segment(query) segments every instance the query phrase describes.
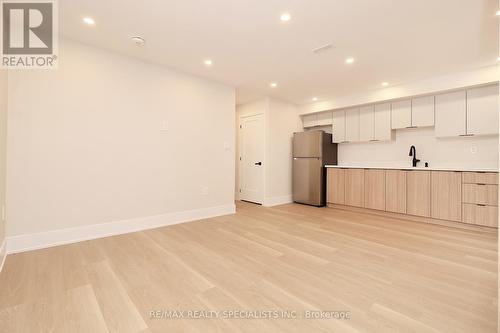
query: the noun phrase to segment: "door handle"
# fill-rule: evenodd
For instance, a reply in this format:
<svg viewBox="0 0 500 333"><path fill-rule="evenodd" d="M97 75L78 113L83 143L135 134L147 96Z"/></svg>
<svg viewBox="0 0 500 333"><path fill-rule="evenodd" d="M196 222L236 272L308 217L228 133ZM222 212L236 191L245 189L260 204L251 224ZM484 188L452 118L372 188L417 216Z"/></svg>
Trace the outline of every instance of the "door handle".
<svg viewBox="0 0 500 333"><path fill-rule="evenodd" d="M256 162L255 165L261 166L262 164L262 162Z"/></svg>

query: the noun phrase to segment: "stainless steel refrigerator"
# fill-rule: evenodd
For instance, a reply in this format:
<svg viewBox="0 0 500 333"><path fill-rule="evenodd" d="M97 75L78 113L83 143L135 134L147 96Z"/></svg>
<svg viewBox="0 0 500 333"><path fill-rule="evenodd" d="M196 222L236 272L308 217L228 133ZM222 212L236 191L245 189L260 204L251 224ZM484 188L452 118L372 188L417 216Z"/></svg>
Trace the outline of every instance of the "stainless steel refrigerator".
<svg viewBox="0 0 500 333"><path fill-rule="evenodd" d="M337 165L337 144L332 143L332 135L319 130L306 132L294 133L293 142L293 201L299 203L321 207L326 205L326 170L325 165Z"/></svg>

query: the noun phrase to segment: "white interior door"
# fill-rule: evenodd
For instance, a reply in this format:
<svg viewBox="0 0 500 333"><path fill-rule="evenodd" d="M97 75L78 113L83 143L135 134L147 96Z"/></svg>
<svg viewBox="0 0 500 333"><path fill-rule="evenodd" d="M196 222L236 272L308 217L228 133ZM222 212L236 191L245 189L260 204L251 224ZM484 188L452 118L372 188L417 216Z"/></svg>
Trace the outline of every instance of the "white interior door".
<svg viewBox="0 0 500 333"><path fill-rule="evenodd" d="M265 131L263 114L249 116L240 118L240 136L241 140L240 149L240 200L263 204L264 163L264 139Z"/></svg>

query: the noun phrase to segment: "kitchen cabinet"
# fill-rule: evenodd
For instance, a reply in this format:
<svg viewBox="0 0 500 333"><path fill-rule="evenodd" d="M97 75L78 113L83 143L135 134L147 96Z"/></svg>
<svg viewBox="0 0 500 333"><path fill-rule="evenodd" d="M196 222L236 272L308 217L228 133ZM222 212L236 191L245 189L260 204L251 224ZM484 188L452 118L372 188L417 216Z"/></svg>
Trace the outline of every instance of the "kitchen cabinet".
<svg viewBox="0 0 500 333"><path fill-rule="evenodd" d="M462 199L462 176L460 172L431 171L431 218L453 221L461 221L462 219L461 213Z"/></svg>
<svg viewBox="0 0 500 333"><path fill-rule="evenodd" d="M400 170L386 170L385 183L386 188L385 192L386 198L386 211L396 213L406 214L406 171Z"/></svg>
<svg viewBox="0 0 500 333"><path fill-rule="evenodd" d="M318 115L316 114L312 114L310 115L306 115L302 116L303 127L306 128L308 128L313 127L317 125L318 117Z"/></svg>
<svg viewBox="0 0 500 333"><path fill-rule="evenodd" d="M435 133L436 137L446 137L463 136L467 135L466 120L466 93L465 89L460 91L437 95L435 98Z"/></svg>
<svg viewBox="0 0 500 333"><path fill-rule="evenodd" d="M392 129L397 129L419 127L423 127L434 126L435 110L435 100L434 96L425 96L423 97L419 97L393 102L391 105L391 109Z"/></svg>
<svg viewBox="0 0 500 333"><path fill-rule="evenodd" d="M408 171L406 176L407 180L407 214L417 216L430 217L431 206L430 202L431 190L431 180L430 171Z"/></svg>
<svg viewBox="0 0 500 333"><path fill-rule="evenodd" d="M334 111L332 117L332 139L333 143L342 143L346 141L346 121L345 110L340 110L342 111Z"/></svg>
<svg viewBox="0 0 500 333"><path fill-rule="evenodd" d="M328 203L344 205L345 203L345 169L332 168L328 168L327 173L327 201Z"/></svg>
<svg viewBox="0 0 500 333"><path fill-rule="evenodd" d="M332 112L321 112L323 113L319 113L317 116L316 126L327 126L332 125Z"/></svg>
<svg viewBox="0 0 500 333"><path fill-rule="evenodd" d="M391 115L392 129L397 129L408 128L412 126L411 121L411 100L409 99L404 100L396 101L391 104Z"/></svg>
<svg viewBox="0 0 500 333"><path fill-rule="evenodd" d="M392 139L391 118L391 108L390 103L386 103L382 104L376 104L374 108L374 140L379 141L388 141Z"/></svg>
<svg viewBox="0 0 500 333"><path fill-rule="evenodd" d="M494 206L481 205L473 204L463 204L462 210L463 218L463 222L466 223L485 226L492 227L498 227L498 207Z"/></svg>
<svg viewBox="0 0 500 333"><path fill-rule="evenodd" d="M465 223L493 227L498 227L498 173L484 172L462 172L462 221Z"/></svg>
<svg viewBox="0 0 500 333"><path fill-rule="evenodd" d="M359 207L363 207L365 198L364 197L364 173L365 169L345 169L345 205Z"/></svg>
<svg viewBox="0 0 500 333"><path fill-rule="evenodd" d="M498 185L480 184L462 184L462 193L463 203L474 204L486 205L493 206L498 206Z"/></svg>
<svg viewBox="0 0 500 333"><path fill-rule="evenodd" d="M349 109L345 111L345 129L346 131L345 136L347 142L360 142L360 123L359 108L354 109Z"/></svg>
<svg viewBox="0 0 500 333"><path fill-rule="evenodd" d="M374 105L364 106L359 109L359 141L366 142L374 140Z"/></svg>
<svg viewBox="0 0 500 333"><path fill-rule="evenodd" d="M498 185L498 173L488 172L463 172L462 175L462 179L463 183L476 184L489 184Z"/></svg>
<svg viewBox="0 0 500 333"><path fill-rule="evenodd" d="M467 135L480 135L499 134L499 89L498 85L491 85L489 86L467 89Z"/></svg>
<svg viewBox="0 0 500 333"><path fill-rule="evenodd" d="M435 96L425 96L423 97L412 98L412 114L411 127L425 127L434 126L435 112Z"/></svg>
<svg viewBox="0 0 500 333"><path fill-rule="evenodd" d="M364 188L365 196L364 207L366 208L378 210L385 210L386 202L386 189L385 170L380 170L370 169L364 171Z"/></svg>

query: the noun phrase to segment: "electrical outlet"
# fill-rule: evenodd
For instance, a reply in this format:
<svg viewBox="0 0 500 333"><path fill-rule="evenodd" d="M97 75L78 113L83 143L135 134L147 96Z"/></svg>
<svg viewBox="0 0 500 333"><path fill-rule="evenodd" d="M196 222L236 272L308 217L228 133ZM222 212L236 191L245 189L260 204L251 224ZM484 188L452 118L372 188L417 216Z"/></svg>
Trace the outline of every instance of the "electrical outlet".
<svg viewBox="0 0 500 333"><path fill-rule="evenodd" d="M471 154L476 154L477 152L477 146L471 146L470 149Z"/></svg>

